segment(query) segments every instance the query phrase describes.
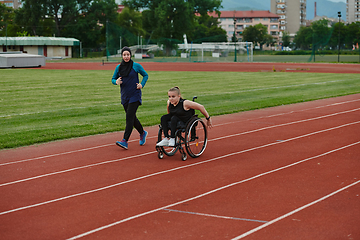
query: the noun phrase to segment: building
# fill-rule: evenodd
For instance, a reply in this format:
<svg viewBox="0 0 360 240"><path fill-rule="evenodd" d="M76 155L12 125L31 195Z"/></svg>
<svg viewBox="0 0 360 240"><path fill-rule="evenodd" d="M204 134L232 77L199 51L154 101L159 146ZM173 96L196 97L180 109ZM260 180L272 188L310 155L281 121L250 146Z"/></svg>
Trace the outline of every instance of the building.
<svg viewBox="0 0 360 240"><path fill-rule="evenodd" d="M288 32L290 36L295 36L297 31L299 30L301 26L306 26L306 0L271 0L271 12L276 14L280 16L280 32L284 32L284 31Z"/></svg>
<svg viewBox="0 0 360 240"><path fill-rule="evenodd" d="M346 0L347 7L346 18L347 16L347 21L348 23L352 23L355 22L360 21L360 0Z"/></svg>
<svg viewBox="0 0 360 240"><path fill-rule="evenodd" d="M8 7L13 7L11 8L17 9L21 7L22 7L22 0L0 0L0 3L4 4Z"/></svg>
<svg viewBox="0 0 360 240"><path fill-rule="evenodd" d="M311 26L312 23L316 21L322 20L325 19L323 20L327 20L329 21L328 26L329 28L333 26L332 25L338 22L339 20L340 19L336 18L332 18L325 16L317 16L313 18L314 19L308 20L306 22L306 27ZM340 21L340 22L345 23L345 21L344 20L340 20Z"/></svg>
<svg viewBox="0 0 360 240"><path fill-rule="evenodd" d="M0 37L0 45L2 45L0 52L21 52L36 55L41 55L52 58L54 57L59 58L72 58L72 50L73 46L80 46L80 41L74 38L49 37Z"/></svg>
<svg viewBox="0 0 360 240"><path fill-rule="evenodd" d="M244 30L247 27L256 25L260 23L266 26L268 30L268 33L278 40L279 32L279 16L268 11L221 11L220 19L220 25L227 33L228 41L231 41L235 30L236 36L241 42L241 34ZM218 17L214 11L213 13L209 13L209 15L214 17ZM236 19L234 27L234 19Z"/></svg>

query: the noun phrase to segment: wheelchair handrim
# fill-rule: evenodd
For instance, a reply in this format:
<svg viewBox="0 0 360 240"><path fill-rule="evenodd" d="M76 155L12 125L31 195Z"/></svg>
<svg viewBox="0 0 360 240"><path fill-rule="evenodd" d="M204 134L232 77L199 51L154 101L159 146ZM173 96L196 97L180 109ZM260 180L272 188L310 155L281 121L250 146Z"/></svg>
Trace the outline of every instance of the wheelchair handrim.
<svg viewBox="0 0 360 240"><path fill-rule="evenodd" d="M194 158L198 157L204 152L207 145L207 130L204 122L199 118L197 118L190 123L187 128L186 133L185 140L186 138L185 145L186 149L189 155ZM200 123L200 128L195 128L199 125ZM192 131L195 131L195 133L192 133ZM192 134L195 134L195 136L192 136ZM195 137L194 139L192 138Z"/></svg>

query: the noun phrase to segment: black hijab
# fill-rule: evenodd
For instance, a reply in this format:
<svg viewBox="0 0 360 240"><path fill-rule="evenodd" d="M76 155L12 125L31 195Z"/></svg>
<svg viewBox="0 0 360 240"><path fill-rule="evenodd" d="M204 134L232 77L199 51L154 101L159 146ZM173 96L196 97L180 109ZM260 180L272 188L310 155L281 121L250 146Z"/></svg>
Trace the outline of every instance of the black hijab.
<svg viewBox="0 0 360 240"><path fill-rule="evenodd" d="M127 77L131 71L133 67L133 62L131 58L130 59L129 62L125 62L123 59L120 65L120 70L119 68L120 76L123 77ZM128 51L130 53L130 57L131 57L131 51L129 47L123 47L121 51L121 55L122 55L124 51Z"/></svg>

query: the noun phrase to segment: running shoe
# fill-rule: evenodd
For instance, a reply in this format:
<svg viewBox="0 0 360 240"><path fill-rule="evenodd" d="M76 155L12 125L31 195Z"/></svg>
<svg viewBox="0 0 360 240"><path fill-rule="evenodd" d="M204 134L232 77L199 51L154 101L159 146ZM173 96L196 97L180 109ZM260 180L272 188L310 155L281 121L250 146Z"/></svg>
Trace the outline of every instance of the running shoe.
<svg viewBox="0 0 360 240"><path fill-rule="evenodd" d="M155 145L157 146L168 146L169 144L169 139L167 138L162 139L160 142L159 142Z"/></svg>
<svg viewBox="0 0 360 240"><path fill-rule="evenodd" d="M145 131L141 134L140 135L140 141L139 142L140 146L143 146L146 142L146 138L148 134L148 132L144 130Z"/></svg>
<svg viewBox="0 0 360 240"><path fill-rule="evenodd" d="M120 141L115 142L117 143L115 144L127 150L128 148L128 144L126 140L124 139Z"/></svg>
<svg viewBox="0 0 360 240"><path fill-rule="evenodd" d="M173 147L175 146L175 138L170 138L168 145L168 146Z"/></svg>

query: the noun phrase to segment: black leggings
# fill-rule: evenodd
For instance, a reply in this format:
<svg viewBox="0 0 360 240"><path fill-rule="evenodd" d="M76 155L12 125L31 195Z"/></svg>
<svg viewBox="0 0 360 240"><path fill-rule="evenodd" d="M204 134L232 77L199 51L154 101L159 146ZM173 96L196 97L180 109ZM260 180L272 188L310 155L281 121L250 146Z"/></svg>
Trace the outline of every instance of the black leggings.
<svg viewBox="0 0 360 240"><path fill-rule="evenodd" d="M140 102L133 102L135 103L130 103L126 105L123 105L124 109L126 113L126 126L124 134L124 138L127 142L129 139L133 129L134 126L141 135L144 131L144 130L140 122L137 118L136 116L136 112L140 104Z"/></svg>
<svg viewBox="0 0 360 240"><path fill-rule="evenodd" d="M177 116L171 116L170 114L166 114L161 117L161 125L163 129L164 135L165 137L170 138L168 137L175 138L175 133L177 128L177 124L180 120L181 121ZM171 123L171 129L170 127L171 133L169 137L169 129L168 124L169 120Z"/></svg>

